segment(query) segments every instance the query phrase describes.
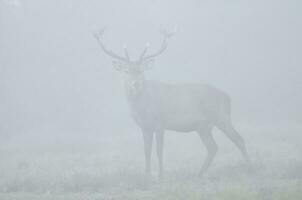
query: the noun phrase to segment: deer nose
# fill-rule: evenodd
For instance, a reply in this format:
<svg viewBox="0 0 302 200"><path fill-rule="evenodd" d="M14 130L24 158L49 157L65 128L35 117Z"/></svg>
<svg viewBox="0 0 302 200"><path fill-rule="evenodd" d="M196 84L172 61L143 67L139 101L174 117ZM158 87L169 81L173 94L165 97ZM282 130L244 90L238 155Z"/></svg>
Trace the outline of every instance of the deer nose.
<svg viewBox="0 0 302 200"><path fill-rule="evenodd" d="M134 82L131 82L130 86L132 90L136 90L138 87L138 82L136 81L132 81Z"/></svg>
<svg viewBox="0 0 302 200"><path fill-rule="evenodd" d="M135 88L138 88L139 86L139 82L137 81L136 80L133 84L134 89Z"/></svg>

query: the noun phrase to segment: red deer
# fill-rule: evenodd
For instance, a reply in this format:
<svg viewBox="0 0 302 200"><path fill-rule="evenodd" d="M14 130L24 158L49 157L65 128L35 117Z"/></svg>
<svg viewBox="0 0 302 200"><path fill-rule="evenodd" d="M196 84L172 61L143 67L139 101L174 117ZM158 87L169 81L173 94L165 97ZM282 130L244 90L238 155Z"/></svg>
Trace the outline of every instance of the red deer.
<svg viewBox="0 0 302 200"><path fill-rule="evenodd" d="M149 45L147 45L137 60L131 60L125 46L125 56L121 56L114 53L105 47L103 40L104 29L95 35L95 36L102 50L108 55L114 59L113 64L116 70L126 73L125 88L128 102L131 109L133 118L142 131L144 142L145 164L145 170L146 174L150 174L151 170L150 165L151 153L154 133L157 144L157 153L159 164L159 176L163 176L163 161L164 131L171 130L181 132L197 132L205 146L208 153L204 163L201 168L200 175L204 174L211 164L217 152L218 148L212 134L213 127L216 127L226 134L226 135L239 149L247 161L249 160L244 140L235 129L232 123L231 116L231 104L229 96L224 92L210 85L196 84L167 84L157 81L145 80L145 71L151 69L155 58L163 53L167 47L169 38L173 37L174 31L161 30L163 40L159 50L151 54L147 54Z"/></svg>

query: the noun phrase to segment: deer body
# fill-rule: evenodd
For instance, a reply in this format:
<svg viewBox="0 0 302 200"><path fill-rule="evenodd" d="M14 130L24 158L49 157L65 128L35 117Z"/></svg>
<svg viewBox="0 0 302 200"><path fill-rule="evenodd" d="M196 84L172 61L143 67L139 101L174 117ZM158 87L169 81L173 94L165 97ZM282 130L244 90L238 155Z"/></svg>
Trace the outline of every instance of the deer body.
<svg viewBox="0 0 302 200"><path fill-rule="evenodd" d="M196 131L201 127L207 125L213 125L224 117L228 117L229 105L229 99L225 93L209 85L195 84L177 84L173 85L155 81L145 81L140 92L136 94L131 93L128 88L127 94L127 98L130 105L133 117L141 129L152 131L154 132L160 130L170 130L182 132L189 132Z"/></svg>
<svg viewBox="0 0 302 200"><path fill-rule="evenodd" d="M249 160L244 141L233 126L230 114L231 110L230 99L227 94L212 86L203 84L167 84L157 81L150 81L145 79L144 72L151 68L155 57L163 53L167 46L167 40L174 34L166 31L162 31L164 38L160 49L155 53L150 55L146 55L149 45L145 48L138 60L134 61L130 60L127 49L125 47L125 57L116 54L106 48L102 40L103 38L104 28L100 33L95 35L103 51L108 55L114 58L113 65L117 70L125 72L127 78L125 82L126 96L134 119L142 131L144 143L145 163L145 170L146 174L150 174L151 170L151 156L153 137L155 134L157 145L157 153L159 164L159 175L163 176L163 159L164 131L171 130L181 132L197 132L206 148L208 152L206 159L200 170L200 175L206 172L215 157L218 147L212 135L212 130L215 126L222 131L239 149L246 160Z"/></svg>

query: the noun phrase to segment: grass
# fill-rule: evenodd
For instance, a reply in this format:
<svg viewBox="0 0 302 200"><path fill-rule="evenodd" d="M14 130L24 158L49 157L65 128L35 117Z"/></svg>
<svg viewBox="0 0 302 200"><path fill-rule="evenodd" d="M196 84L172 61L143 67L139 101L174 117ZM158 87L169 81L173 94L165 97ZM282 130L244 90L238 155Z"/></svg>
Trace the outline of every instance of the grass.
<svg viewBox="0 0 302 200"><path fill-rule="evenodd" d="M72 141L57 143L45 142L31 143L25 139L18 142L14 140L2 146L0 153L0 200L144 200L259 200L302 200L302 168L301 147L292 145L295 141L278 139L278 134L272 140L272 135L263 138L260 133L248 141L255 145L250 145L250 150L254 164L250 167L244 163L232 144L225 143L219 144L220 148L218 155L206 176L200 180L196 175L205 155L204 151L200 150L200 143L192 136L185 137L181 135L167 138L167 144L165 154L166 177L161 181L156 178L157 164L153 156L153 174L151 179L146 179L143 173L143 166L142 143L135 135L131 138L105 141ZM70 145L80 147L76 149L70 149ZM218 138L218 143L223 140ZM91 145L82 144L87 143Z"/></svg>
<svg viewBox="0 0 302 200"><path fill-rule="evenodd" d="M53 199L58 200L62 199L67 200L108 200L106 199L115 200L133 200L137 199L148 200L185 200L203 200L201 199L210 200L208 199L215 200L263 200L271 199L278 200L300 200L302 196L302 188L289 183L288 182L284 188L267 189L267 188L256 189L245 185L236 184L238 185L228 186L224 187L215 191L207 191L200 187L189 185L174 185L170 183L170 186L157 185L145 190L136 189L126 190L117 190L109 192L64 192L60 193L52 192L44 192L40 193L24 192L4 193L0 193L0 199L3 200L28 200L33 200L37 199L42 200L51 200Z"/></svg>

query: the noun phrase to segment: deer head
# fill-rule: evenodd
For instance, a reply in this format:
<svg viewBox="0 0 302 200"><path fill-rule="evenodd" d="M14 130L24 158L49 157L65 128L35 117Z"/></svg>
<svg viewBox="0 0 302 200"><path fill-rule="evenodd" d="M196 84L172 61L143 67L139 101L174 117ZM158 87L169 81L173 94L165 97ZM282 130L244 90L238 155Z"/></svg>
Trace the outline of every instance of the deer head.
<svg viewBox="0 0 302 200"><path fill-rule="evenodd" d="M155 58L161 54L166 50L168 43L169 38L173 36L176 31L175 28L173 31L169 31L166 29L161 29L161 34L163 38L160 48L156 52L149 54L147 54L150 45L147 42L146 46L138 58L134 60L131 60L126 46L124 47L124 51L125 55L123 56L118 55L105 47L103 40L104 36L105 28L102 28L99 32L94 35L98 42L101 48L104 52L106 54L113 58L112 64L116 70L127 73L127 84L132 90L137 92L143 86L144 78L144 72L150 69L154 66L154 62Z"/></svg>

